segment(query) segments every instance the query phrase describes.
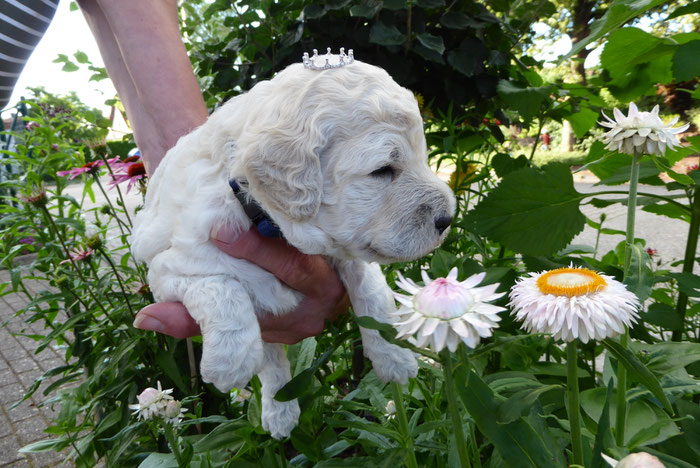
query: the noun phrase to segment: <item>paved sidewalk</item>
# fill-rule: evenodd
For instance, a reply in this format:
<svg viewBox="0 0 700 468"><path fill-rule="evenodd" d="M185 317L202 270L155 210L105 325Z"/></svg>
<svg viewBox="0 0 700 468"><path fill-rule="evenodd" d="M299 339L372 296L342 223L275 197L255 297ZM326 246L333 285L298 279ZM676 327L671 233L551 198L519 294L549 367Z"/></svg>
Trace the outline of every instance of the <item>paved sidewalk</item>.
<svg viewBox="0 0 700 468"><path fill-rule="evenodd" d="M42 391L50 383L44 382L34 396L13 408L10 407L21 399L36 379L48 370L63 364L62 356L50 346L36 354L39 343L31 338L20 334L38 334L43 332L43 323L26 324L22 317L15 317L15 312L25 306L29 300L17 294L0 297L0 323L7 323L6 327L0 327L0 467L43 467L56 466L62 463L65 455L49 452L30 454L18 453L20 447L49 437L44 431L58 412L47 406L39 407L44 398ZM27 283L30 294L36 294L42 288L37 284ZM9 281L9 271L0 269L0 282Z"/></svg>

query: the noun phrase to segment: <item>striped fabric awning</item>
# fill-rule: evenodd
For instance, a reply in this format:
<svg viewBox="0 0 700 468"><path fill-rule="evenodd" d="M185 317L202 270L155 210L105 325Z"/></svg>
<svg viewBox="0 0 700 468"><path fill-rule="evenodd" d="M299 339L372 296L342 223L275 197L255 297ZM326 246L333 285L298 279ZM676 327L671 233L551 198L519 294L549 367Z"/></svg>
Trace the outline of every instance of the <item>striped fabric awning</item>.
<svg viewBox="0 0 700 468"><path fill-rule="evenodd" d="M29 57L47 29L55 13L59 0L1 0L0 5L0 110L6 107L12 94L15 85Z"/></svg>

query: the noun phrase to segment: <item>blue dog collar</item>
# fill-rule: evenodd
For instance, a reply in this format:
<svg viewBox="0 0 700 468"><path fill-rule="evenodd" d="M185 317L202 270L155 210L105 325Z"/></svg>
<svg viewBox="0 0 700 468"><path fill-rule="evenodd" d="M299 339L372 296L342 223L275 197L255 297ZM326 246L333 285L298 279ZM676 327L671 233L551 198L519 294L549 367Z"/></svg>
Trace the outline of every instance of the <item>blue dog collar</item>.
<svg viewBox="0 0 700 468"><path fill-rule="evenodd" d="M269 216L255 200L247 196L242 190L240 185L247 185L246 181L239 181L232 179L228 181L237 200L241 203L245 213L256 227L259 233L265 237L274 238L282 238L283 235L279 227L273 222Z"/></svg>

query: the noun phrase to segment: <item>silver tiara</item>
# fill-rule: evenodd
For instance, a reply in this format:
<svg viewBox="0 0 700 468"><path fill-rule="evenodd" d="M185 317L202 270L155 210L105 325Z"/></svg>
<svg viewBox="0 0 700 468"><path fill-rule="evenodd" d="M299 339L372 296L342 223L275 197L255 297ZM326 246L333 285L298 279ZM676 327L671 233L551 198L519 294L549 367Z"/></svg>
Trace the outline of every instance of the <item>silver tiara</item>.
<svg viewBox="0 0 700 468"><path fill-rule="evenodd" d="M323 56L319 56L317 49L313 49L313 56L309 58L309 55L306 51L303 56L303 63L305 68L313 70L323 70L339 68L353 63L354 61L353 49L349 49L348 54L345 54L345 49L340 47L340 54L338 55L331 54L331 48L327 47L327 53ZM325 58L325 63L320 61Z"/></svg>

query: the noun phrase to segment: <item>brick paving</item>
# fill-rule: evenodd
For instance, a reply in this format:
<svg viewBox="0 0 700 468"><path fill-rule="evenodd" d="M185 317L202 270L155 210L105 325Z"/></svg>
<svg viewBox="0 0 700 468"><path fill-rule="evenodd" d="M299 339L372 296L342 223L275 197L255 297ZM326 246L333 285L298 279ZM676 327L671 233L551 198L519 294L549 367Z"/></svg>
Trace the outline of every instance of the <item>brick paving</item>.
<svg viewBox="0 0 700 468"><path fill-rule="evenodd" d="M0 330L0 467L44 467L59 466L64 462L65 454L50 452L27 454L18 452L21 447L49 437L44 431L56 413L51 407L41 405L45 398L41 392L50 382L43 382L38 391L27 400L19 402L38 377L48 370L64 363L62 355L50 346L37 353L39 342L26 335L39 334L43 333L43 323L26 324L22 317L15 316L17 311L25 306L29 300L20 294L11 294L0 298L0 323L5 324ZM26 284L30 295L36 295L42 288L37 283L29 281ZM0 283L9 281L9 271L0 269Z"/></svg>

